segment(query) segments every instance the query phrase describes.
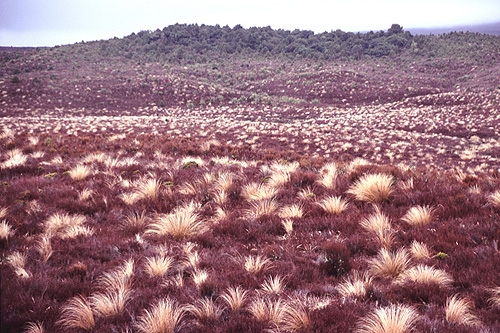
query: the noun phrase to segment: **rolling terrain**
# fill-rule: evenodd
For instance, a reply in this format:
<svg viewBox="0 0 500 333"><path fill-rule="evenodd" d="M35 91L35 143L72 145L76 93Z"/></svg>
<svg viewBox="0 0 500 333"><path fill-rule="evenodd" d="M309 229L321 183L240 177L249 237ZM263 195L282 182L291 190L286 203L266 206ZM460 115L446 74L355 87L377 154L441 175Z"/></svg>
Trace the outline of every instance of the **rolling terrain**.
<svg viewBox="0 0 500 333"><path fill-rule="evenodd" d="M396 25L386 32L316 34L306 31L176 25L152 32L141 32L119 39L46 48L0 48L0 178L1 332L256 332L267 331L342 332L384 332L380 325L394 328L393 332L471 332L500 331L500 125L500 37L470 33L452 33L435 36L412 35Z"/></svg>

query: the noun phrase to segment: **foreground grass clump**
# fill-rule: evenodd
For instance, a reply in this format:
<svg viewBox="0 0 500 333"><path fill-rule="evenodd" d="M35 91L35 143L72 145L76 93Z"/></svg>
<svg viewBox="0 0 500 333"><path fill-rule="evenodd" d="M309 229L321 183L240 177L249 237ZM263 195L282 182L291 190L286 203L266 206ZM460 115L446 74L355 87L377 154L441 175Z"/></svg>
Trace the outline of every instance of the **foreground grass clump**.
<svg viewBox="0 0 500 333"><path fill-rule="evenodd" d="M392 186L394 182L393 177L389 175L383 174L369 174L363 176L352 185L348 192L349 193L354 195L358 200L363 201L370 203L380 203L388 199L390 195L393 191Z"/></svg>
<svg viewBox="0 0 500 333"><path fill-rule="evenodd" d="M201 234L207 230L206 223L197 212L201 208L200 204L193 201L183 205L183 206L175 208L171 213L167 215L163 214L158 216L154 222L150 224L148 229L146 230L146 234L149 234L161 236L170 235L177 239L183 239L192 237Z"/></svg>
<svg viewBox="0 0 500 333"><path fill-rule="evenodd" d="M95 321L93 313L89 303L86 297L80 295L72 298L62 307L60 321L59 319L58 324L67 329L80 329L89 330L95 327Z"/></svg>
<svg viewBox="0 0 500 333"><path fill-rule="evenodd" d="M169 299L161 299L149 309L144 312L138 319L136 326L139 332L150 333L172 333L177 330L186 311L185 307L179 306L176 302Z"/></svg>
<svg viewBox="0 0 500 333"><path fill-rule="evenodd" d="M399 276L408 266L410 261L406 250L402 248L394 252L390 252L389 250L383 248L379 252L376 258L371 259L369 262L370 267L370 271L373 275L377 276L388 277L394 278Z"/></svg>
<svg viewBox="0 0 500 333"><path fill-rule="evenodd" d="M426 206L415 206L410 209L402 218L402 220L412 225L419 226L424 226L428 225L431 221L433 216L434 209L430 207Z"/></svg>
<svg viewBox="0 0 500 333"><path fill-rule="evenodd" d="M472 305L470 301L466 299L462 298L457 295L455 295L447 299L445 307L446 320L451 323L461 325L475 327L481 326L481 323L474 313L472 313Z"/></svg>
<svg viewBox="0 0 500 333"><path fill-rule="evenodd" d="M363 333L398 333L411 332L418 318L418 313L411 307L400 305L392 305L390 306L376 309L366 317L361 319L358 325L358 328L356 332Z"/></svg>

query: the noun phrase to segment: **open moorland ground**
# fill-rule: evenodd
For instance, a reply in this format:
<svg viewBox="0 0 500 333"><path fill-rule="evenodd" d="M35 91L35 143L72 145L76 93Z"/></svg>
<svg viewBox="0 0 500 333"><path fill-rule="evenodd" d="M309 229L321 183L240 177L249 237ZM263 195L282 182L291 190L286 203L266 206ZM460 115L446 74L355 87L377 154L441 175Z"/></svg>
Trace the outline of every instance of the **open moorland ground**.
<svg viewBox="0 0 500 333"><path fill-rule="evenodd" d="M472 34L413 36L393 26L387 33L314 35L304 32L174 26L153 32L144 32L121 39L48 48L0 49L0 176L1 332L259 332L264 331L343 332L500 332L500 155L500 37ZM251 43L257 32L266 37Z"/></svg>

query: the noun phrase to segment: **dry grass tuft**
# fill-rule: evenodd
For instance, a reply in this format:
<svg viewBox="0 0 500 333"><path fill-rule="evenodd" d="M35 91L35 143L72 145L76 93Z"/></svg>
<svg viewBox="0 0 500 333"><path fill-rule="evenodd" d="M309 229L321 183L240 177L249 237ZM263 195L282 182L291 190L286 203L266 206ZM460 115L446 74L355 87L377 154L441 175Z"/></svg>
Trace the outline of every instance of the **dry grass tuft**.
<svg viewBox="0 0 500 333"><path fill-rule="evenodd" d="M285 314L285 310L286 306L284 302L279 299L275 301L268 299L261 298L257 298L252 301L248 307L248 311L254 316L256 320L263 322L269 322L277 327L279 327L283 320Z"/></svg>
<svg viewBox="0 0 500 333"><path fill-rule="evenodd" d="M416 206L411 208L410 208L408 212L402 217L402 220L412 225L419 226L426 226L432 221L434 209L428 206Z"/></svg>
<svg viewBox="0 0 500 333"><path fill-rule="evenodd" d="M44 333L45 331L44 326L43 328L43 323L38 321L34 321L36 322L31 322L26 325L24 329L23 333Z"/></svg>
<svg viewBox="0 0 500 333"><path fill-rule="evenodd" d="M365 175L355 182L348 191L348 193L353 194L358 200L363 201L370 203L380 203L388 199L393 190L392 191L392 186L394 181L392 176L384 174L369 174Z"/></svg>
<svg viewBox="0 0 500 333"><path fill-rule="evenodd" d="M293 231L293 220L289 219L284 219L286 220L282 220L281 223L287 235L291 234Z"/></svg>
<svg viewBox="0 0 500 333"><path fill-rule="evenodd" d="M135 326L140 332L149 333L174 333L180 324L186 310L185 308L177 305L177 303L169 299L161 299L148 310L145 310L143 314L139 317Z"/></svg>
<svg viewBox="0 0 500 333"><path fill-rule="evenodd" d="M254 183L250 183L242 188L242 195L245 199L250 200L260 200L271 199L276 195L278 191L275 187L271 187L263 184Z"/></svg>
<svg viewBox="0 0 500 333"><path fill-rule="evenodd" d="M406 270L400 275L396 281L398 283L404 283L409 281L419 283L433 283L443 287L449 287L453 282L452 276L445 271L421 264Z"/></svg>
<svg viewBox="0 0 500 333"><path fill-rule="evenodd" d="M414 258L419 259L429 259L431 256L430 252L427 246L423 243L417 242L419 241L414 240L411 245L410 250L411 253Z"/></svg>
<svg viewBox="0 0 500 333"><path fill-rule="evenodd" d="M7 216L8 212L8 208L7 207L4 207L0 208L0 219L2 219Z"/></svg>
<svg viewBox="0 0 500 333"><path fill-rule="evenodd" d="M376 276L389 277L396 278L406 269L409 264L410 260L406 251L403 247L395 252L396 253L391 252L384 248L379 251L379 252L376 258L374 258L369 261L370 269L370 273Z"/></svg>
<svg viewBox="0 0 500 333"><path fill-rule="evenodd" d="M337 215L341 213L346 210L348 206L348 202L344 199L340 197L336 196L330 196L318 202L317 205L321 207L322 209L328 213L333 215Z"/></svg>
<svg viewBox="0 0 500 333"><path fill-rule="evenodd" d="M146 258L145 269L148 274L153 277L162 277L167 274L168 271L173 267L174 259L170 257L164 256L158 256L154 257Z"/></svg>
<svg viewBox="0 0 500 333"><path fill-rule="evenodd" d="M90 303L92 306L94 313L98 316L102 317L106 317L110 316L117 315L123 312L124 308L132 293L131 289L117 289L119 290L107 291L103 293L99 293L95 294L90 297Z"/></svg>
<svg viewBox="0 0 500 333"><path fill-rule="evenodd" d="M81 201L85 201L91 198L94 192L90 189L86 188L79 192L78 196L78 200Z"/></svg>
<svg viewBox="0 0 500 333"><path fill-rule="evenodd" d="M35 246L35 248L40 255L42 259L43 262L47 262L50 257L51 257L53 253L53 249L52 249L50 236L44 234L41 237L37 242Z"/></svg>
<svg viewBox="0 0 500 333"><path fill-rule="evenodd" d="M5 220L0 223L0 239L9 240L7 239L14 235L14 232L11 227Z"/></svg>
<svg viewBox="0 0 500 333"><path fill-rule="evenodd" d="M364 318L362 318L358 324L358 328L356 331L360 333L385 333L389 332L394 333L405 333L413 330L413 327L418 318L418 312L411 307L403 305L391 305L391 306L375 309L371 314Z"/></svg>
<svg viewBox="0 0 500 333"><path fill-rule="evenodd" d="M69 170L69 176L74 180L75 180L79 181L84 179L90 175L92 171L90 167L86 165L81 164Z"/></svg>
<svg viewBox="0 0 500 333"><path fill-rule="evenodd" d="M94 328L95 324L94 316L89 303L87 299L84 296L80 295L72 298L62 307L61 314L61 318L57 323L67 329L79 329L90 330Z"/></svg>
<svg viewBox="0 0 500 333"><path fill-rule="evenodd" d="M255 201L251 202L251 208L245 210L245 215L250 218L258 218L265 215L270 215L274 213L278 208L278 206L277 202L273 199L262 199L264 200Z"/></svg>
<svg viewBox="0 0 500 333"><path fill-rule="evenodd" d="M298 198L305 201L313 200L316 196L313 191L310 187L307 187L303 189L298 193Z"/></svg>
<svg viewBox="0 0 500 333"><path fill-rule="evenodd" d="M103 273L98 281L101 286L106 290L112 290L121 291L124 293L130 289L132 283L132 279L134 272L135 263L133 259L129 259L124 262L124 264L113 271Z"/></svg>
<svg viewBox="0 0 500 333"><path fill-rule="evenodd" d="M295 204L291 204L293 205L286 206L280 209L278 215L280 217L284 219L299 218L303 217L303 209L301 205Z"/></svg>
<svg viewBox="0 0 500 333"><path fill-rule="evenodd" d="M17 148L7 152L7 160L0 164L0 167L5 168L12 168L24 165L26 162L28 158L28 156L23 154L21 150Z"/></svg>
<svg viewBox="0 0 500 333"><path fill-rule="evenodd" d="M494 287L496 288L491 288L490 291L492 293L492 297L489 300L490 303L499 308L500 308L500 287Z"/></svg>
<svg viewBox="0 0 500 333"><path fill-rule="evenodd" d="M281 328L286 331L296 332L299 331L304 331L308 330L311 326L310 318L304 306L297 304L292 305L287 305L285 308L282 320L281 322L282 324Z"/></svg>
<svg viewBox="0 0 500 333"><path fill-rule="evenodd" d="M157 179L153 178L154 179L149 179L142 181L138 184L137 192L140 198L143 198L152 200L157 199L160 193L161 183L162 182Z"/></svg>
<svg viewBox="0 0 500 333"><path fill-rule="evenodd" d="M372 277L365 273L360 275L357 271L353 275L337 286L337 289L341 295L345 298L363 298L367 296L368 291L371 287L373 279Z"/></svg>
<svg viewBox="0 0 500 333"><path fill-rule="evenodd" d="M366 230L374 235L377 239L383 248L388 248L392 245L393 239L390 222L387 216L381 212L377 206L376 212L367 218L363 219L360 224Z"/></svg>
<svg viewBox="0 0 500 333"><path fill-rule="evenodd" d="M457 295L448 298L446 302L445 308L446 320L451 323L456 324L468 326L481 326L481 322L479 320L472 312L472 302L467 299L461 298Z"/></svg>
<svg viewBox="0 0 500 333"><path fill-rule="evenodd" d="M256 274L256 273L267 270L270 266L271 260L264 258L260 255L256 255L258 256L247 256L244 258L242 260L244 267L247 272Z"/></svg>
<svg viewBox="0 0 500 333"><path fill-rule="evenodd" d="M86 220L85 216L77 214L73 215L62 213L55 213L46 220L44 224L44 233L50 237L54 236L58 236L62 238L72 238L76 237L80 235L93 235L93 230L82 225Z"/></svg>
<svg viewBox="0 0 500 333"><path fill-rule="evenodd" d="M193 272L192 277L193 281L197 288L201 288L201 287L208 279L208 272L205 270L197 270Z"/></svg>
<svg viewBox="0 0 500 333"><path fill-rule="evenodd" d="M201 234L207 230L206 222L202 220L197 212L201 207L200 203L191 202L175 209L169 215L159 215L155 222L149 225L149 229L145 233L161 236L170 235L177 239L186 239Z"/></svg>
<svg viewBox="0 0 500 333"><path fill-rule="evenodd" d="M213 300L208 298L204 298L196 301L194 305L188 305L184 308L189 312L201 320L217 320L221 316L222 312L221 308L214 304Z"/></svg>
<svg viewBox="0 0 500 333"><path fill-rule="evenodd" d="M233 311L237 311L242 308L246 302L246 300L248 295L248 291L239 286L235 288L232 287L228 288L226 292L221 295L220 298L226 302L231 310Z"/></svg>
<svg viewBox="0 0 500 333"><path fill-rule="evenodd" d="M137 233L142 232L146 227L149 224L150 220L147 216L145 211L141 211L143 212L135 212L131 213L125 217L125 218L121 223L121 227L125 230L130 232Z"/></svg>
<svg viewBox="0 0 500 333"><path fill-rule="evenodd" d="M261 285L261 289L264 293L275 294L279 294L283 292L285 288L285 285L282 277L278 276L274 276L276 277L271 277L263 282Z"/></svg>
<svg viewBox="0 0 500 333"><path fill-rule="evenodd" d="M488 200L493 206L497 207L500 207L500 190L493 192L488 198Z"/></svg>
<svg viewBox="0 0 500 333"><path fill-rule="evenodd" d="M318 183L328 189L334 189L336 186L336 181L338 174L338 169L336 164L334 163L328 163L319 171L321 171L321 175L317 182Z"/></svg>
<svg viewBox="0 0 500 333"><path fill-rule="evenodd" d="M27 259L25 254L17 251L15 251L10 255L6 258L7 260L14 269L15 272L18 277L25 278L29 278L31 275L31 273L25 269L26 259Z"/></svg>

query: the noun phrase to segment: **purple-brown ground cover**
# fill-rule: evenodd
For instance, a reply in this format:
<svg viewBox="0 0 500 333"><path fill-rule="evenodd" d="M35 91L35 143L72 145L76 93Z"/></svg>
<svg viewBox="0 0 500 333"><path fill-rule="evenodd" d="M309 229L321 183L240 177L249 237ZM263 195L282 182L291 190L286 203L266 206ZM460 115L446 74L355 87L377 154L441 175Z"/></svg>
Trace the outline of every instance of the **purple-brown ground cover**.
<svg viewBox="0 0 500 333"><path fill-rule="evenodd" d="M446 75L438 75L439 62L401 63L407 71L404 75L386 62L312 65L305 62L289 63L283 68L271 60L258 60L244 67L237 59L216 70L207 65L172 66L167 70L157 65L122 63L93 64L66 56L47 58L43 51L31 53L6 67L2 80L0 180L1 322L3 332L17 332L37 322L47 331L148 331L152 322L175 326L183 332L225 332L274 330L319 332L348 331L365 327L384 310L411 317L406 323L420 332L500 331L498 299L500 252L500 209L493 197L500 189L498 78L487 65L473 69L463 64L448 61ZM387 175L389 197L368 203L355 191L366 175ZM414 223L407 213L416 207L428 207L432 213L424 223ZM333 198L346 200L343 209L326 209L326 204L335 205ZM11 68L20 68L19 83L8 80ZM471 78L466 82L457 80L468 72Z"/></svg>

